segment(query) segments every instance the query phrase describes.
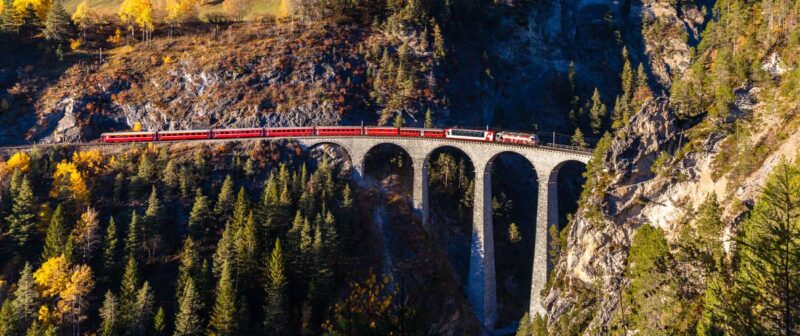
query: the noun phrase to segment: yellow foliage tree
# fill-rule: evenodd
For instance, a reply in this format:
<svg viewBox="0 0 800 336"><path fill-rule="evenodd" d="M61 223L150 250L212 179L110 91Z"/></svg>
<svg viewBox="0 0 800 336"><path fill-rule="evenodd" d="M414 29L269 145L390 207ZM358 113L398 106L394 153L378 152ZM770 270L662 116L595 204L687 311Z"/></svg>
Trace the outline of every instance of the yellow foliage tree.
<svg viewBox="0 0 800 336"><path fill-rule="evenodd" d="M66 289L70 281L70 264L63 254L58 257L51 258L44 262L40 268L35 271L33 275L35 283L42 289L42 295L46 297L53 297L59 294Z"/></svg>
<svg viewBox="0 0 800 336"><path fill-rule="evenodd" d="M244 17L251 3L247 0L224 0L223 5L223 10L229 15L233 18L237 20L243 20Z"/></svg>
<svg viewBox="0 0 800 336"><path fill-rule="evenodd" d="M106 168L104 164L102 155L98 149L94 149L86 151L80 151L73 153L72 161L76 166L79 171L84 171L91 175L95 175L100 173Z"/></svg>
<svg viewBox="0 0 800 336"><path fill-rule="evenodd" d="M18 13L23 13L29 4L32 4L36 12L37 16L40 20L44 22L51 7L54 2L51 0L14 0L13 3L14 8L16 9Z"/></svg>
<svg viewBox="0 0 800 336"><path fill-rule="evenodd" d="M135 122L132 128L132 131L137 132L141 132L143 127L142 126L141 122L137 122L139 121Z"/></svg>
<svg viewBox="0 0 800 336"><path fill-rule="evenodd" d="M23 152L17 152L12 155L6 163L6 170L10 172L18 169L24 173L29 171L30 167L30 157L27 153Z"/></svg>
<svg viewBox="0 0 800 336"><path fill-rule="evenodd" d="M46 297L56 297L60 299L56 302L55 311L46 306L42 306L39 311L39 319L43 321L52 320L61 320L65 319L71 323L78 323L86 318L85 312L90 303L85 299L94 287L93 275L89 266L83 265L72 266L63 254L58 257L48 259L33 275L35 283L41 288L42 295Z"/></svg>
<svg viewBox="0 0 800 336"><path fill-rule="evenodd" d="M199 5L197 0L166 0L167 21L171 23L176 23L189 22L197 19Z"/></svg>
<svg viewBox="0 0 800 336"><path fill-rule="evenodd" d="M96 16L93 10L89 7L88 2L84 0L77 7L71 18L73 22L79 26L83 32L84 38L85 41L85 32L87 27L92 24Z"/></svg>
<svg viewBox="0 0 800 336"><path fill-rule="evenodd" d="M94 287L94 283L92 273L90 267L86 265L79 265L72 268L67 284L59 294L60 299L56 305L56 310L59 317L68 321L72 324L76 324L86 319L85 312L89 306L89 302L86 297Z"/></svg>
<svg viewBox="0 0 800 336"><path fill-rule="evenodd" d="M53 176L54 180L53 185L53 189L51 192L51 197L57 197L62 196L71 198L80 203L87 203L89 194L84 175L80 172L75 164L70 162L62 161L57 165Z"/></svg>
<svg viewBox="0 0 800 336"><path fill-rule="evenodd" d="M124 0L119 9L118 15L123 22L131 27L132 31L134 26L138 26L143 31L143 35L154 28L153 13L153 6L150 0Z"/></svg>

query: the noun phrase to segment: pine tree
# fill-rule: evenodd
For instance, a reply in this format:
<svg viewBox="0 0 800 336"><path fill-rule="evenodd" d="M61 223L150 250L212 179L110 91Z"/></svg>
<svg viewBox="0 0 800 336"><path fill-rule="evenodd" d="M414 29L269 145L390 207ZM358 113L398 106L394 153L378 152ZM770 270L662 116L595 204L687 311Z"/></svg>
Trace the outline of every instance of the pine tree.
<svg viewBox="0 0 800 336"><path fill-rule="evenodd" d="M19 29L20 33L28 37L32 37L40 30L42 25L33 3L31 2L22 10L21 17L21 23Z"/></svg>
<svg viewBox="0 0 800 336"><path fill-rule="evenodd" d="M214 211L220 224L224 224L231 217L233 210L234 201L233 180L231 176L227 175L223 183L218 196Z"/></svg>
<svg viewBox="0 0 800 336"><path fill-rule="evenodd" d="M105 293L105 298L99 314L102 320L99 332L100 336L114 336L119 334L119 320L120 320L118 303L116 298L110 290Z"/></svg>
<svg viewBox="0 0 800 336"><path fill-rule="evenodd" d="M207 335L229 336L236 335L238 328L236 291L233 283L231 265L227 260L222 267L221 274L216 293L216 300L213 307L208 329Z"/></svg>
<svg viewBox="0 0 800 336"><path fill-rule="evenodd" d="M571 139L571 144L574 146L580 147L587 148L588 146L585 140L585 138L580 128L576 128L575 132Z"/></svg>
<svg viewBox="0 0 800 336"><path fill-rule="evenodd" d="M154 317L154 319L152 331L152 335L157 336L162 336L166 335L166 321L165 312L163 307L159 307Z"/></svg>
<svg viewBox="0 0 800 336"><path fill-rule="evenodd" d="M135 328L137 313L137 305L139 285L139 274L137 262L135 258L129 256L126 265L122 278L120 293L120 315L124 323L123 325L125 330Z"/></svg>
<svg viewBox="0 0 800 336"><path fill-rule="evenodd" d="M129 225L128 232L125 243L125 249L126 257L136 259L137 261L141 259L141 245L142 247L141 239L141 235L142 235L137 212L134 210L132 213L131 221Z"/></svg>
<svg viewBox="0 0 800 336"><path fill-rule="evenodd" d="M426 128L433 128L434 126L433 118L432 116L432 112L430 108L428 108L425 113L424 126Z"/></svg>
<svg viewBox="0 0 800 336"><path fill-rule="evenodd" d="M434 51L434 56L438 59L443 59L446 55L445 43L443 34L439 25L434 20L433 27Z"/></svg>
<svg viewBox="0 0 800 336"><path fill-rule="evenodd" d="M598 89L596 88L594 91L592 98L590 110L591 127L594 133L598 135L602 128L603 124L606 117L607 111L605 104L602 103Z"/></svg>
<svg viewBox="0 0 800 336"><path fill-rule="evenodd" d="M152 323L153 309L155 300L153 291L148 282L146 280L138 291L136 295L135 308L133 318L134 316L134 323L128 327L131 328L127 333L134 335L144 335L148 334L148 328Z"/></svg>
<svg viewBox="0 0 800 336"><path fill-rule="evenodd" d="M156 169L154 165L151 161L150 156L147 152L143 152L141 156L138 167L137 174L137 178L139 183L150 184L154 182L157 175Z"/></svg>
<svg viewBox="0 0 800 336"><path fill-rule="evenodd" d="M124 174L121 172L115 176L113 187L113 196L112 196L114 204L120 205L124 198L124 188L126 179Z"/></svg>
<svg viewBox="0 0 800 336"><path fill-rule="evenodd" d="M150 195L148 199L148 207L145 212L144 220L146 224L145 225L145 232L148 234L154 234L159 231L164 209L158 196L157 190L155 186L153 186Z"/></svg>
<svg viewBox="0 0 800 336"><path fill-rule="evenodd" d="M61 0L56 0L50 7L44 26L43 33L48 40L54 41L62 43L67 41L71 32L72 26L71 18L64 8Z"/></svg>
<svg viewBox="0 0 800 336"><path fill-rule="evenodd" d="M188 224L190 232L194 235L197 240L208 236L210 232L210 224L212 220L211 207L209 199L203 194L201 189L199 187L196 192L195 200L191 211Z"/></svg>
<svg viewBox="0 0 800 336"><path fill-rule="evenodd" d="M257 268L256 262L253 256L257 255L258 249L258 240L253 212L251 211L244 225L237 232L235 245L236 247L236 266L238 275L237 279L250 279L255 278L255 272Z"/></svg>
<svg viewBox="0 0 800 336"><path fill-rule="evenodd" d="M286 293L288 282L284 268L284 263L280 240L276 240L267 265L267 282L265 287L266 297L264 328L273 331L275 335L283 335L287 334L288 330L286 304L287 297Z"/></svg>
<svg viewBox="0 0 800 336"><path fill-rule="evenodd" d="M800 334L800 290L800 241L800 170L792 164L781 162L775 167L749 217L742 226L735 258L739 263L730 292L718 306L731 333L746 335L787 335Z"/></svg>
<svg viewBox="0 0 800 336"><path fill-rule="evenodd" d="M186 283L195 275L199 266L199 252L197 244L191 237L187 237L184 242L179 261L178 276L176 280L176 301L179 303L182 297Z"/></svg>
<svg viewBox="0 0 800 336"><path fill-rule="evenodd" d="M63 206L60 203L53 214L49 225L47 229L44 248L42 256L43 261L52 258L57 257L63 253L65 253L65 245L67 244L68 232Z"/></svg>
<svg viewBox="0 0 800 336"><path fill-rule="evenodd" d="M173 336L198 336L202 334L202 329L200 317L199 315L202 305L194 283L193 279L189 278L183 291L177 313L175 319L175 328Z"/></svg>
<svg viewBox="0 0 800 336"><path fill-rule="evenodd" d="M0 307L0 336L11 336L19 334L19 332L17 329L17 323L15 313L13 309L12 304L10 298L3 301L2 307Z"/></svg>
<svg viewBox="0 0 800 336"><path fill-rule="evenodd" d="M103 241L103 262L104 274L108 275L113 274L117 267L118 236L117 229L114 218L112 216L109 221Z"/></svg>
<svg viewBox="0 0 800 336"><path fill-rule="evenodd" d="M24 247L29 240L32 233L31 231L35 223L36 215L36 201L31 189L29 177L25 176L19 186L13 194L13 201L11 213L7 218L8 231L7 235L12 238L18 247Z"/></svg>
<svg viewBox="0 0 800 336"><path fill-rule="evenodd" d="M404 123L404 120L402 112L398 112L395 117L394 121L393 122L393 127L397 127L398 128L403 127Z"/></svg>
<svg viewBox="0 0 800 336"><path fill-rule="evenodd" d="M249 207L249 201L244 187L240 187L236 199L235 203L233 206L231 215L231 222L232 226L237 230L242 227L247 219L248 213L250 212Z"/></svg>
<svg viewBox="0 0 800 336"><path fill-rule="evenodd" d="M72 237L79 250L82 263L88 263L100 242L99 223L98 215L97 211L89 207L81 216L74 229Z"/></svg>
<svg viewBox="0 0 800 336"><path fill-rule="evenodd" d="M31 264L26 263L17 282L17 288L14 293L14 299L12 303L13 310L17 316L17 320L16 323L21 326L28 326L37 316L40 295L36 289L36 285L33 276Z"/></svg>
<svg viewBox="0 0 800 336"><path fill-rule="evenodd" d="M162 180L164 184L170 192L174 192L176 188L180 187L180 182L181 178L178 169L177 164L171 158L167 163L165 168L163 174Z"/></svg>
<svg viewBox="0 0 800 336"><path fill-rule="evenodd" d="M230 224L228 224L223 232L222 236L218 242L216 250L213 257L213 272L215 277L219 278L221 274L223 266L227 263L231 264L235 263L236 253L235 248L234 235L235 233Z"/></svg>

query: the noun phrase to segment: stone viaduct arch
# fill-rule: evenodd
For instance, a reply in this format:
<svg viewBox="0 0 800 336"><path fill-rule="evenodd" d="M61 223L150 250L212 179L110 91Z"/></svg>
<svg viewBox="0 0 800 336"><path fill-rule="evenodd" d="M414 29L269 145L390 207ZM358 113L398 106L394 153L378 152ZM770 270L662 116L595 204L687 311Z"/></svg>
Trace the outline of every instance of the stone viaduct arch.
<svg viewBox="0 0 800 336"><path fill-rule="evenodd" d="M548 265L548 229L550 225L558 225L558 196L557 179L559 170L565 163L573 161L586 164L591 157L590 153L556 149L547 147L531 147L506 144L437 139L348 137L338 138L297 138L300 144L309 147L324 144L338 145L350 156L354 180L360 183L363 178L365 157L370 150L381 144L393 144L404 150L410 156L413 169L412 201L414 210L422 220L423 225L427 225L429 216L427 161L434 151L442 147L454 147L462 151L473 164L475 176L474 186L473 223L470 252L470 263L467 284L467 296L479 321L490 330L497 319L495 263L492 212L491 170L494 159L502 153L511 152L521 155L530 162L538 179L538 197L533 257L530 308L530 314L544 314L540 293L547 281L549 272L552 265Z"/></svg>

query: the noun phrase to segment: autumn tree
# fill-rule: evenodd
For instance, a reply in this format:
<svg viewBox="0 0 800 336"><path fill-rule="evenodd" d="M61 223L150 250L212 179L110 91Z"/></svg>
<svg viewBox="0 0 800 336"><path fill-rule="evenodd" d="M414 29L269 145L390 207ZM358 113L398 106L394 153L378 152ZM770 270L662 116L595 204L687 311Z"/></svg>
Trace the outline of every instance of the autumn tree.
<svg viewBox="0 0 800 336"><path fill-rule="evenodd" d="M197 0L166 0L166 7L167 14L166 19L168 23L176 24L190 22L197 20L199 8L199 4Z"/></svg>
<svg viewBox="0 0 800 336"><path fill-rule="evenodd" d="M88 0L83 0L76 8L71 18L74 23L81 29L84 41L86 38L86 30L94 21L97 14L91 9L87 1Z"/></svg>
<svg viewBox="0 0 800 336"><path fill-rule="evenodd" d="M19 12L13 4L13 0L3 0L3 9L0 13L0 32L10 33L14 33L18 32L19 28L22 23L22 18Z"/></svg>
<svg viewBox="0 0 800 336"><path fill-rule="evenodd" d="M93 253L99 245L100 241L100 232L98 215L97 211L90 207L89 206L81 216L73 230L73 237L81 257L81 262L86 263L90 260Z"/></svg>
<svg viewBox="0 0 800 336"><path fill-rule="evenodd" d="M233 19L238 21L242 21L250 6L251 5L249 0L225 0L223 3L223 10ZM283 0L280 1L283 2Z"/></svg>
<svg viewBox="0 0 800 336"><path fill-rule="evenodd" d="M154 27L153 6L150 0L124 0L120 6L118 14L122 22L128 25L132 35L135 35L135 27L138 26L142 32L142 40L144 41L148 40L150 33ZM133 131L140 131L141 129L141 124L139 124L138 130L135 126Z"/></svg>

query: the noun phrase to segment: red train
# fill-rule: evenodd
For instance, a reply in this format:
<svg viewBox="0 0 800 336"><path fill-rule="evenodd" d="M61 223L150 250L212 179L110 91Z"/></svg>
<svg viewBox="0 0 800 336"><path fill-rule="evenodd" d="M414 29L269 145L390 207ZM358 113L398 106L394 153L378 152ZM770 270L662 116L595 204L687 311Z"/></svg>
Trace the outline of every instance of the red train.
<svg viewBox="0 0 800 336"><path fill-rule="evenodd" d="M518 144L535 146L539 144L539 139L535 134L512 132L497 132L490 130L482 130L455 128L442 129L422 128L370 127L356 126L322 126L316 127L251 128L237 129L187 130L147 132L127 132L105 133L101 134L101 140L108 143L170 141L218 139L261 138L329 136L330 137L350 137L355 136L433 138L444 138L460 140Z"/></svg>

